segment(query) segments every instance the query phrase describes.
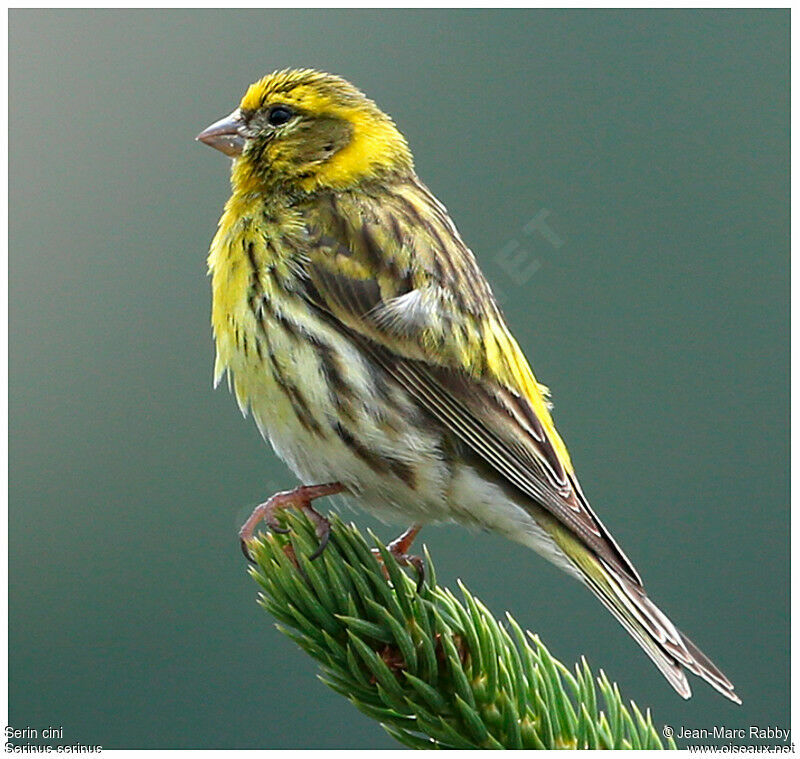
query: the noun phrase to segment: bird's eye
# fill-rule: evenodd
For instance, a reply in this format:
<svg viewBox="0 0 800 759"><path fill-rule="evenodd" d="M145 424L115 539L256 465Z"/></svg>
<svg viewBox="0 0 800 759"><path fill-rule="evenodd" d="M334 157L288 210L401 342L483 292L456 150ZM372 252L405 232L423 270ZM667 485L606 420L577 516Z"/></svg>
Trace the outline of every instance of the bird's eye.
<svg viewBox="0 0 800 759"><path fill-rule="evenodd" d="M281 105L277 105L270 108L268 115L268 121L270 125L277 126L287 123L292 118L293 114L292 110L286 106Z"/></svg>

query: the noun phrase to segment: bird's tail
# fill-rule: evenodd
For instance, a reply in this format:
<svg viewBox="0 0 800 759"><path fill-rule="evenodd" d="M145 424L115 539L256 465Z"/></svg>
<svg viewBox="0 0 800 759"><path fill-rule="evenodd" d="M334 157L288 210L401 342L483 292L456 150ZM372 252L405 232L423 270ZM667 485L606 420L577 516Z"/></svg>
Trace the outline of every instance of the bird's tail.
<svg viewBox="0 0 800 759"><path fill-rule="evenodd" d="M739 705L741 701L734 691L732 683L693 643L674 626L666 616L648 597L643 588L600 558L585 550L571 553L571 559L577 568L581 579L625 628L652 660L676 691L684 698L691 697L691 690L684 672L684 668L705 680L724 696Z"/></svg>

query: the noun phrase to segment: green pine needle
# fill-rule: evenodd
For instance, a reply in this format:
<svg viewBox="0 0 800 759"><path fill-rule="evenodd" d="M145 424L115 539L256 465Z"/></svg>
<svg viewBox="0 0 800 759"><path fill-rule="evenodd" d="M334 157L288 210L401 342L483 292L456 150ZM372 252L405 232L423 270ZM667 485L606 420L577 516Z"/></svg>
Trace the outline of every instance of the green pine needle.
<svg viewBox="0 0 800 759"><path fill-rule="evenodd" d="M459 581L460 600L447 589L438 587L430 555L425 555L427 578L421 592L416 592L416 579L406 575L382 543L371 534L387 574L356 527L333 517L331 539L322 556L312 562L307 558L318 546L311 522L295 511L282 515L291 533L262 535L252 547L256 563L249 571L261 587L260 604L278 620L278 628L321 664L321 680L383 726L396 741L413 749L552 749L556 748L665 749L648 709L643 712L633 703L626 708L618 689L603 673L595 679L584 659L571 671L552 657L537 636L524 632L509 614L504 626ZM671 738L665 748L677 748Z"/></svg>

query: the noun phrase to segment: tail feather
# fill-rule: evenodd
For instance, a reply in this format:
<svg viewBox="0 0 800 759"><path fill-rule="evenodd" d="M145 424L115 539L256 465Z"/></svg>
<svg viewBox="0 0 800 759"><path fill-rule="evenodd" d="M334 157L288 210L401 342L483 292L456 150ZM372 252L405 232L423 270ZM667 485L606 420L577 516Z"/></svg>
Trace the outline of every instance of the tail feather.
<svg viewBox="0 0 800 759"><path fill-rule="evenodd" d="M690 639L681 633L683 643L692 658L692 663L686 665L688 669L705 680L720 693L737 704L742 704L741 700L734 691L732 683L728 679L710 659L698 649Z"/></svg>
<svg viewBox="0 0 800 759"><path fill-rule="evenodd" d="M627 631L640 646L657 667L679 695L686 699L690 698L692 694L688 681L682 668L674 656L667 653L662 645L632 616L627 608L620 604L618 597L607 584L596 582L594 578L584 574L583 581Z"/></svg>
<svg viewBox="0 0 800 759"><path fill-rule="evenodd" d="M724 696L737 704L742 704L729 680L686 636L682 634L648 597L641 585L636 584L599 558L585 555L572 557L583 581L623 626L651 659L676 691L684 698L691 697L691 690L684 672L683 667L703 679Z"/></svg>

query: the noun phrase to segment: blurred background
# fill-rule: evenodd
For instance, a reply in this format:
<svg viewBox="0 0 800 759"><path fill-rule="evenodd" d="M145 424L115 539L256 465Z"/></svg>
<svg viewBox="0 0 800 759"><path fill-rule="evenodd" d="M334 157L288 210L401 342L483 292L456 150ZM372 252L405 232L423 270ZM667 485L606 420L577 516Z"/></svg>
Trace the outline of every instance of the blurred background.
<svg viewBox="0 0 800 759"><path fill-rule="evenodd" d="M583 653L662 723L691 728L789 726L789 11L57 11L10 11L10 358L9 721L14 726L64 725L64 741L115 747L393 747L379 727L315 679L315 665L278 631L259 606L236 541L238 526L258 501L296 483L223 388L211 391L212 352L205 256L228 190L228 159L192 140L197 132L234 108L249 83L276 68L309 65L350 78L394 117L415 152L418 173L447 206L502 300L509 322L543 382L552 387L556 417L588 497L645 578L652 597L730 675L745 703L737 709L697 680L691 702L678 698L634 643L586 591L523 547L450 525L422 532L444 584L461 577L498 615L508 609L569 665ZM377 524L364 514L345 514L365 527ZM376 526L387 540L396 528Z"/></svg>

